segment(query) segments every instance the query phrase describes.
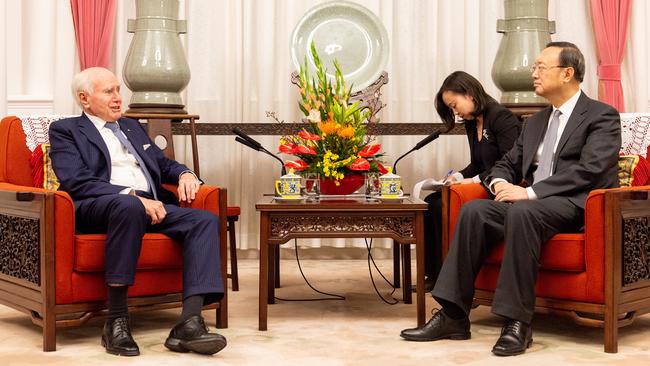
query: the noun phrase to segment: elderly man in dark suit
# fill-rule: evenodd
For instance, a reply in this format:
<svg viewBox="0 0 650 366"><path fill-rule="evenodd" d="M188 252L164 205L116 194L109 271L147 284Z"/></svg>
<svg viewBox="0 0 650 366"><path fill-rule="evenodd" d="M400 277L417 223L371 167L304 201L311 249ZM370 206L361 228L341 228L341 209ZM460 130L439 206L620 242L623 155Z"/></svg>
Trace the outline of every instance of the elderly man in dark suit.
<svg viewBox="0 0 650 366"><path fill-rule="evenodd" d="M537 58L531 70L536 94L547 98L551 105L528 119L515 145L490 171L483 183L490 192L495 195L495 200L477 200L464 205L460 212L452 244L433 292L434 297L442 307L423 327L403 330L401 336L407 340L420 341L432 341L440 339L470 339L470 325L468 317L474 294L474 281L491 248L503 239L506 247L493 300L492 312L505 318L501 334L492 350L495 355L508 356L524 353L532 343L532 322L535 300L535 287L542 244L556 233L582 230L585 199L592 189L618 187L617 160L621 142L620 117L614 108L589 98L580 90L585 68L584 57L575 45L567 42L550 42Z"/></svg>
<svg viewBox="0 0 650 366"><path fill-rule="evenodd" d="M225 337L208 331L200 314L202 306L219 300L223 297L224 287L220 272L219 251L218 218L206 211L179 207L175 195L163 188L162 183L177 184L180 201L193 201L201 183L193 172L183 165L165 157L161 150L150 140L145 131L137 121L121 117L120 83L112 72L103 68L89 68L75 75L72 85L73 93L83 111L82 116L58 121L51 125L49 133L53 167L63 190L70 194L76 206L76 229L83 233L107 233L105 253L105 279L108 289L108 316L102 333L102 343L108 353L127 356L139 355L139 349L131 335L127 303L127 288L133 283L143 235L146 231L163 233L182 243L184 259L183 286L183 310L178 322L164 344L172 351L214 354L226 346Z"/></svg>

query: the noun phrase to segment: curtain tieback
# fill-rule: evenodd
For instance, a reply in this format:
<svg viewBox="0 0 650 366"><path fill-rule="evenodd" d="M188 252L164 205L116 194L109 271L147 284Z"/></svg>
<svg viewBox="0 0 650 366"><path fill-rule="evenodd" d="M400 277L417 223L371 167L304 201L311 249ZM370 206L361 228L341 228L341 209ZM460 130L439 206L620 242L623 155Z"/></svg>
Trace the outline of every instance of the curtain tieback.
<svg viewBox="0 0 650 366"><path fill-rule="evenodd" d="M621 81L621 64L602 64L598 66L597 74L600 80L606 80Z"/></svg>

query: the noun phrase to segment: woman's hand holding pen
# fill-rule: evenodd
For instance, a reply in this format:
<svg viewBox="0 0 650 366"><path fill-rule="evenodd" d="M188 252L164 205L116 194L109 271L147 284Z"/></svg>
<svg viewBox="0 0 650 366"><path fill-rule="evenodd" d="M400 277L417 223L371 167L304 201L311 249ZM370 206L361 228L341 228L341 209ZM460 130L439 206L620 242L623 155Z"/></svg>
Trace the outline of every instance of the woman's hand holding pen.
<svg viewBox="0 0 650 366"><path fill-rule="evenodd" d="M446 185L456 184L456 179L453 175L454 171L453 169L449 169L448 171L441 181Z"/></svg>

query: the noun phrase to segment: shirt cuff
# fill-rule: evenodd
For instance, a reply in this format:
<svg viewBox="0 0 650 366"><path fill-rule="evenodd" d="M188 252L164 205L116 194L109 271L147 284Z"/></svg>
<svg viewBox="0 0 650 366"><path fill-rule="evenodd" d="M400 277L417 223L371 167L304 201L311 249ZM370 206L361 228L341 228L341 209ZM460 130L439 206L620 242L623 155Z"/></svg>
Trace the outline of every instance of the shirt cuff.
<svg viewBox="0 0 650 366"><path fill-rule="evenodd" d="M489 191L494 195L496 195L496 193L494 191L493 187L496 183L501 182L507 182L505 179L501 178L494 178L490 183L488 187Z"/></svg>
<svg viewBox="0 0 650 366"><path fill-rule="evenodd" d="M526 187L526 190L528 197L529 200L536 200L537 198L537 196L532 188L533 187Z"/></svg>
<svg viewBox="0 0 650 366"><path fill-rule="evenodd" d="M480 183L481 181L480 177L478 176L480 175L475 175L477 176L472 177L473 182L476 183Z"/></svg>
<svg viewBox="0 0 650 366"><path fill-rule="evenodd" d="M200 182L201 186L203 183L196 175L192 170L184 170L186 171L182 171L179 175L178 178L180 181L180 178L183 174L188 173L192 174L195 178L196 180Z"/></svg>
<svg viewBox="0 0 650 366"><path fill-rule="evenodd" d="M119 192L119 194L134 195L135 195L135 190L132 188L125 188Z"/></svg>

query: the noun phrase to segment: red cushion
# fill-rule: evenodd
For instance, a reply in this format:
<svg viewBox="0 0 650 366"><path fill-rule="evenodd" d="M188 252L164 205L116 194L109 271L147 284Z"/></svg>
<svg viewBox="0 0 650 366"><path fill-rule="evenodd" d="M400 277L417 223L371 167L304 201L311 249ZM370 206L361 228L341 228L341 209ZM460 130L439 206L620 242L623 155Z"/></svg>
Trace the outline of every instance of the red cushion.
<svg viewBox="0 0 650 366"><path fill-rule="evenodd" d="M151 296L163 294L178 293L182 292L182 270L140 270L136 272L134 285L129 287L128 292L129 297L142 296ZM102 301L106 299L106 287L103 272L91 273L87 273L73 272L70 276L70 281L72 285L72 292L71 296L66 298L64 302L56 302L66 304L93 301Z"/></svg>
<svg viewBox="0 0 650 366"><path fill-rule="evenodd" d="M239 216L240 214L240 207L238 206L228 206L227 209L227 215L228 217L233 216Z"/></svg>
<svg viewBox="0 0 650 366"><path fill-rule="evenodd" d="M541 264L540 269L575 272L583 272L585 269L584 234L558 234L542 245L541 259ZM485 262L489 264L498 265L502 262L505 247L502 241L497 247L492 250Z"/></svg>
<svg viewBox="0 0 650 366"><path fill-rule="evenodd" d="M144 236L140 255L137 266L137 270L144 269L182 269L183 263L182 259L183 257L181 245L177 243L168 237L162 234L149 233ZM104 251L106 236L105 234L88 234L86 235L77 235L75 238L74 265L73 270L79 272L104 272Z"/></svg>

